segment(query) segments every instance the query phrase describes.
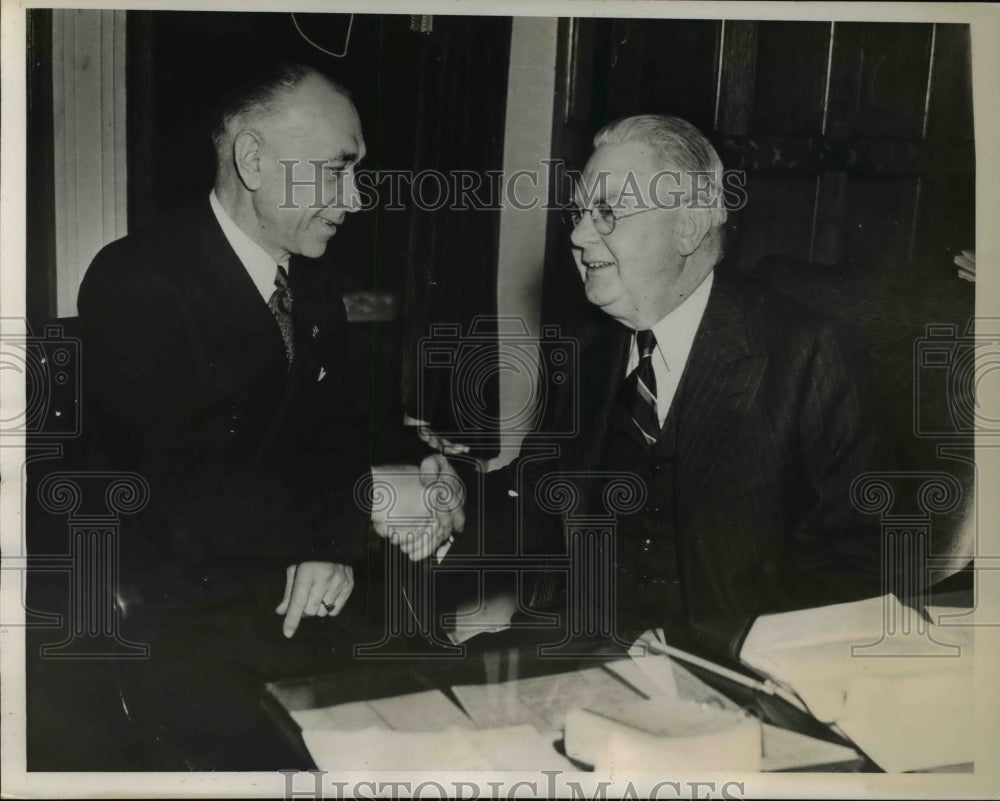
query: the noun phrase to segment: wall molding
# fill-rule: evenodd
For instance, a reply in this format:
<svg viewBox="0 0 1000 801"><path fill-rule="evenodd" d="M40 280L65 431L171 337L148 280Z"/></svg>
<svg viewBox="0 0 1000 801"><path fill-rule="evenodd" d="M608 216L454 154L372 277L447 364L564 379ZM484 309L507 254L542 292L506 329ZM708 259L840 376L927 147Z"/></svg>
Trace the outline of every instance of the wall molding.
<svg viewBox="0 0 1000 801"><path fill-rule="evenodd" d="M127 233L125 11L95 10L53 10L53 96L57 315L75 316L78 286L90 261L103 246Z"/></svg>

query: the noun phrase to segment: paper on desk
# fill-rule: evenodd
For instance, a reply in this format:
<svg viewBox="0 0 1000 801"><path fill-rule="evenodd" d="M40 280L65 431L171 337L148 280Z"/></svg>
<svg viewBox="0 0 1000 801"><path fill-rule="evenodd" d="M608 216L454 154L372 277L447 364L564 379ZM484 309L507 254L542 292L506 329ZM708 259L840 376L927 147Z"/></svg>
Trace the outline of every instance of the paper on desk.
<svg viewBox="0 0 1000 801"><path fill-rule="evenodd" d="M367 728L389 729L399 731L416 731L439 730L453 726L472 729L472 723L463 712L438 689L421 692L370 701L359 701L315 709L295 711L289 713L301 729L321 729L345 731L355 731Z"/></svg>
<svg viewBox="0 0 1000 801"><path fill-rule="evenodd" d="M596 771L639 771L660 772L672 770L759 771L761 767L761 724L757 718L681 701L651 700L637 703L621 711L615 721L584 710L574 710L567 715L565 731L565 749L568 756L585 764L593 765Z"/></svg>
<svg viewBox="0 0 1000 801"><path fill-rule="evenodd" d="M556 752L550 739L543 737L531 726L524 725L481 731L471 731L453 727L442 731L402 732L368 729L352 732L309 730L302 732L305 743L317 767L322 770L440 770L455 771L573 769L572 764Z"/></svg>
<svg viewBox="0 0 1000 801"><path fill-rule="evenodd" d="M762 617L754 624L740 657L748 664L795 689L814 716L837 727L882 768L888 771L915 770L971 761L972 755L971 733L974 644L971 627L937 626L889 596L853 603Z"/></svg>
<svg viewBox="0 0 1000 801"><path fill-rule="evenodd" d="M396 731L422 731L446 729L452 726L473 729L472 721L450 700L438 689L369 701L370 706Z"/></svg>
<svg viewBox="0 0 1000 801"><path fill-rule="evenodd" d="M862 758L854 749L843 745L818 739L765 723L762 727L762 771L785 771L809 767L814 769L821 766L829 766L853 762L860 762Z"/></svg>
<svg viewBox="0 0 1000 801"><path fill-rule="evenodd" d="M319 770L491 770L490 762L475 746L468 737L468 731L456 728L433 732L396 732L372 727L355 731L303 730L303 739Z"/></svg>
<svg viewBox="0 0 1000 801"><path fill-rule="evenodd" d="M925 635L917 632L918 613L904 608L894 596L886 596L852 603L764 616L756 621L741 651L741 659L750 666L795 690L816 718L827 723L838 721L846 714L849 685L853 679L865 677L904 677L954 671L973 656L971 628L942 627L919 621ZM906 634L885 635L888 620L898 633L904 620L913 628ZM880 648L866 647L880 643Z"/></svg>
<svg viewBox="0 0 1000 801"><path fill-rule="evenodd" d="M906 676L852 678L848 688L845 715L837 723L838 727L881 768L888 772L900 772L973 762L975 753L975 738L972 665L968 664L964 669Z"/></svg>
<svg viewBox="0 0 1000 801"><path fill-rule="evenodd" d="M552 736L541 734L532 726L526 725L479 731L472 731L468 735L475 747L489 759L493 770L537 771L542 770L576 770L576 766L555 750Z"/></svg>
<svg viewBox="0 0 1000 801"><path fill-rule="evenodd" d="M860 761L861 758L855 750L845 746L811 737L764 723L762 730L762 754L761 771L782 771L814 766L834 765ZM661 656L651 656L648 660L661 660L668 663L667 668L672 670L674 689L680 699L709 705L718 709L737 711L738 706L677 662ZM639 668L636 660L628 659L608 663L604 668L614 673L651 699L672 697L661 693L661 684L652 682ZM638 728L646 728L642 720L626 721ZM657 731L658 721L653 721L651 732Z"/></svg>
<svg viewBox="0 0 1000 801"><path fill-rule="evenodd" d="M664 693L664 689L658 683L654 681L638 666L634 660L628 659L608 663L604 668L618 677L647 698L652 698ZM676 686L673 685L674 695L676 695Z"/></svg>
<svg viewBox="0 0 1000 801"><path fill-rule="evenodd" d="M894 595L874 597L860 601L761 616L754 622L741 650L740 657L748 666L766 669L772 665L766 661L771 653L780 653L792 648L807 654L807 648L826 644L833 645L842 643L861 644L877 641L887 628L887 621L894 621L898 628L906 619L916 624L918 611L905 609ZM971 646L971 629L967 627L935 626L935 638L947 643ZM911 648L920 648L920 643L917 638L911 638ZM939 614L946 610L940 607L932 607ZM955 613L961 610L950 609Z"/></svg>
<svg viewBox="0 0 1000 801"><path fill-rule="evenodd" d="M291 711L290 716L302 730L324 729L328 730L353 731L369 728L390 729L388 724L365 700L320 708Z"/></svg>
<svg viewBox="0 0 1000 801"><path fill-rule="evenodd" d="M641 694L602 668L596 667L565 673L484 685L467 685L452 687L453 691L467 713L479 728L516 725L526 723L533 725L540 731L562 729L566 714L571 708L582 707L601 713L612 713L622 706L641 699Z"/></svg>
<svg viewBox="0 0 1000 801"><path fill-rule="evenodd" d="M649 654L643 657L616 661L607 663L604 668L617 676L646 698L678 698L705 703L723 709L739 709L738 705L694 674L679 661L663 655Z"/></svg>
<svg viewBox="0 0 1000 801"><path fill-rule="evenodd" d="M656 689L648 693L649 697L659 697L676 698L678 694L676 682L672 667L671 661L668 657L656 654L645 644L650 641L662 642L664 638L662 629L644 631L628 651L633 663L647 680L651 690Z"/></svg>
<svg viewBox="0 0 1000 801"><path fill-rule="evenodd" d="M539 730L550 728L544 719L519 700L511 681L497 684L455 686L451 689L466 713L474 722L477 728L486 729L518 725L527 723Z"/></svg>

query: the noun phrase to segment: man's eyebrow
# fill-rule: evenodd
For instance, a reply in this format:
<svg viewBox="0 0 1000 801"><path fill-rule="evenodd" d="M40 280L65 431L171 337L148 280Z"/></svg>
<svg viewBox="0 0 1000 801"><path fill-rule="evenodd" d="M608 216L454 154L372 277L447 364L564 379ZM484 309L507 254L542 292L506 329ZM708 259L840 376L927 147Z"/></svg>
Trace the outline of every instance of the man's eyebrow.
<svg viewBox="0 0 1000 801"><path fill-rule="evenodd" d="M610 205L618 199L621 193L617 193L612 192L607 194L603 193L599 193L589 199L593 204L593 205L606 204ZM573 204L579 207L583 207L578 203L576 202L578 195L574 194L573 200Z"/></svg>
<svg viewBox="0 0 1000 801"><path fill-rule="evenodd" d="M359 161L359 155L357 151L344 150L328 158L328 162L349 163L353 163Z"/></svg>

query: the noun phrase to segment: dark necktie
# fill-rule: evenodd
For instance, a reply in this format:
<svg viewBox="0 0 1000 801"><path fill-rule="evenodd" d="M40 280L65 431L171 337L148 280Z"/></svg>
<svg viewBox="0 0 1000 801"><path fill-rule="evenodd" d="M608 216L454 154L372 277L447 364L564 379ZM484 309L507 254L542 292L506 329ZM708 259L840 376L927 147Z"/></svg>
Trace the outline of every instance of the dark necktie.
<svg viewBox="0 0 1000 801"><path fill-rule="evenodd" d="M627 389L629 406L632 419L642 435L646 443L650 445L656 442L660 432L660 426L656 406L656 382L652 362L652 356L656 346L655 336L651 330L636 331L636 342L638 354L638 364L627 380L630 385Z"/></svg>
<svg viewBox="0 0 1000 801"><path fill-rule="evenodd" d="M285 346L287 361L290 367L294 353L293 340L293 330L291 313L293 300L291 291L288 282L288 276L283 266L278 264L275 279L275 289L268 302L268 306L277 321Z"/></svg>

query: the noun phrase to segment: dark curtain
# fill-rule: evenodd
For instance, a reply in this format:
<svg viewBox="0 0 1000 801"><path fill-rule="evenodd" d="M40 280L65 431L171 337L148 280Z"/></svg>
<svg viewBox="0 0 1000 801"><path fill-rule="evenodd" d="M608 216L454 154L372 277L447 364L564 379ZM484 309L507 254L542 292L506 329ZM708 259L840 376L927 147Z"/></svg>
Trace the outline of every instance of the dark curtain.
<svg viewBox="0 0 1000 801"><path fill-rule="evenodd" d="M496 178L502 168L504 128L511 25L511 18L465 18L436 16L420 51L415 176L431 169L450 177L457 171L479 174L482 184L467 199L469 208L433 207L442 182L435 179L415 179L407 261L403 387L404 402L409 415L429 421L435 431L471 445L475 454L484 457L498 453L499 403L497 344L495 325L499 225L500 181L488 179L491 170ZM448 365L447 351L456 354ZM423 208L416 201L423 194Z"/></svg>

